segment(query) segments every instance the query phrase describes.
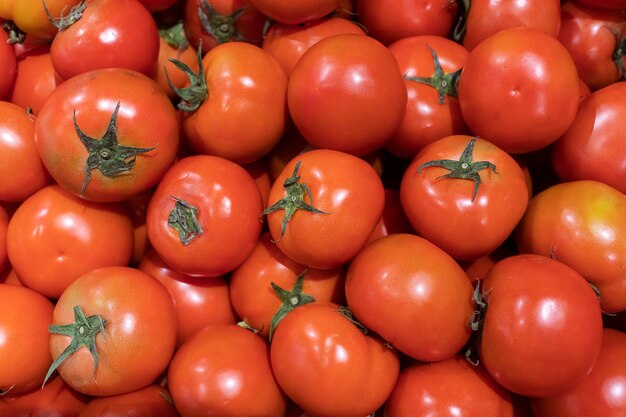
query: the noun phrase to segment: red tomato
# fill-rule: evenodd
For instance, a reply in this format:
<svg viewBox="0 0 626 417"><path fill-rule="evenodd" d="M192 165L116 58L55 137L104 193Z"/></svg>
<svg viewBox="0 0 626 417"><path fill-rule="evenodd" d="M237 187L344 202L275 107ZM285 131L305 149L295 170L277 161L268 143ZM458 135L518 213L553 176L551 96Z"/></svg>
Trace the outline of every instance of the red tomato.
<svg viewBox="0 0 626 417"><path fill-rule="evenodd" d="M179 0L138 0L152 13L163 11L175 5Z"/></svg>
<svg viewBox="0 0 626 417"><path fill-rule="evenodd" d="M153 187L173 162L178 149L179 139L179 126L177 114L170 100L154 81L139 73L118 68L110 68L82 74L64 82L55 89L45 102L37 118L35 128L35 139L39 153L46 167L54 179L65 188L85 199L97 201L118 201L125 200Z"/></svg>
<svg viewBox="0 0 626 417"><path fill-rule="evenodd" d="M484 40L471 51L459 79L458 94L462 116L472 132L492 142L509 153L524 153L540 149L557 140L568 128L573 121L579 104L579 79L574 61L565 47L555 38L537 29L519 27L503 30Z"/></svg>
<svg viewBox="0 0 626 417"><path fill-rule="evenodd" d="M600 351L602 336L602 317L599 300L592 288L582 276L569 267L557 261L541 255L516 255L504 259L495 264L483 281L482 292L487 308L483 318L482 330L478 352L484 366L495 380L510 391L526 396L543 397L557 395L572 388L581 382L591 371Z"/></svg>
<svg viewBox="0 0 626 417"><path fill-rule="evenodd" d="M154 384L129 393L111 396L97 397L91 400L81 412L79 417L181 417L174 406L169 393L166 389Z"/></svg>
<svg viewBox="0 0 626 417"><path fill-rule="evenodd" d="M626 0L577 0L581 3L591 6L602 8L617 10L622 9L626 9Z"/></svg>
<svg viewBox="0 0 626 417"><path fill-rule="evenodd" d="M406 216L401 203L399 191L394 189L385 189L385 204L382 216L376 227L374 229L368 240L369 243L377 239L391 234L400 233L412 233L413 229Z"/></svg>
<svg viewBox="0 0 626 417"><path fill-rule="evenodd" d="M195 155L178 161L166 174L156 189L148 207L147 216L148 236L157 253L172 268L186 275L213 277L223 275L240 265L252 251L261 231L260 214L262 210L262 197L254 180L242 167L226 159L207 155Z"/></svg>
<svg viewBox="0 0 626 417"><path fill-rule="evenodd" d="M152 189L130 198L126 203L130 211L130 216L134 229L134 244L133 253L130 264L132 266L137 266L142 259L152 248L152 247L147 235L147 231L146 218L148 205L154 190Z"/></svg>
<svg viewBox="0 0 626 417"><path fill-rule="evenodd" d="M137 0L90 0L83 3L76 19L65 24L52 41L50 52L53 65L59 76L66 80L76 75L99 69L115 67L133 70L149 76L153 71L157 62L159 47L159 38L156 24L150 12Z"/></svg>
<svg viewBox="0 0 626 417"><path fill-rule="evenodd" d="M413 358L422 361L437 361L451 357L460 350L467 341L471 333L469 322L473 312L472 297L472 287L465 273L449 255L425 239L412 234L396 234L381 238L367 245L351 262L346 277L346 296L348 304L357 319L399 350Z"/></svg>
<svg viewBox="0 0 626 417"><path fill-rule="evenodd" d="M12 86L17 73L17 63L14 49L10 43L9 45L9 35L2 29L0 29L0 101L6 98Z"/></svg>
<svg viewBox="0 0 626 417"><path fill-rule="evenodd" d="M271 350L271 364L276 378L281 387L290 398L307 413L319 417L360 417L372 414L382 405L392 391L399 374L399 360L396 352L379 339L363 333L361 329L343 315L336 304L324 302L316 302L301 306L289 313L280 321L272 339Z"/></svg>
<svg viewBox="0 0 626 417"><path fill-rule="evenodd" d="M133 248L133 226L125 206L117 203L108 204L88 202L69 193L58 185L54 184L43 188L20 205L10 220L7 235L7 246L10 262L23 284L50 298L58 298L71 282L93 269L106 266L126 266L131 259Z"/></svg>
<svg viewBox="0 0 626 417"><path fill-rule="evenodd" d="M457 259L464 260L474 259L489 254L502 244L514 229L526 210L529 196L525 175L518 163L508 154L488 141L463 135L457 135L443 138L423 148L407 168L402 179L400 191L401 199L407 217L419 235L429 240Z"/></svg>
<svg viewBox="0 0 626 417"><path fill-rule="evenodd" d="M287 97L289 112L296 126L307 140L315 147L333 149L361 156L371 153L381 148L390 138L402 120L406 108L407 98L406 88L397 61L388 49L371 37L353 34L339 34L321 40L307 50L298 61L289 78Z"/></svg>
<svg viewBox="0 0 626 417"><path fill-rule="evenodd" d="M273 182L271 177L265 160L261 159L242 166L250 175L254 179L261 194L263 202L263 207L267 206L270 190Z"/></svg>
<svg viewBox="0 0 626 417"><path fill-rule="evenodd" d="M451 358L434 363L426 364L415 363L408 366L402 370L397 383L384 408L384 417L444 416L483 417L514 417L512 401L509 392L495 382L482 367L470 365L465 356L458 355Z"/></svg>
<svg viewBox="0 0 626 417"><path fill-rule="evenodd" d="M149 385L166 369L174 352L176 340L176 316L174 303L167 289L155 278L144 272L129 267L106 267L93 270L81 276L66 289L54 308L53 324L50 328L50 351L55 360L48 373L52 372L56 366L62 378L77 391L90 395L107 396L127 393Z"/></svg>
<svg viewBox="0 0 626 417"><path fill-rule="evenodd" d="M265 211L271 235L281 251L298 263L311 268L328 269L337 267L349 261L365 244L382 215L384 204L384 188L381 180L370 164L355 156L337 151L320 149L303 153L290 161L276 180L270 192L269 203L271 204Z"/></svg>
<svg viewBox="0 0 626 417"><path fill-rule="evenodd" d="M624 146L626 135L620 127L626 115L626 102L624 98L626 91L626 81L621 81L610 85L594 92L583 101L571 127L565 133L553 146L552 162L557 175L564 181L587 180L594 180L603 182L626 194L626 147Z"/></svg>
<svg viewBox="0 0 626 417"><path fill-rule="evenodd" d="M0 205L0 272L4 271L8 265L7 240L7 235L9 220L9 216L6 210Z"/></svg>
<svg viewBox="0 0 626 417"><path fill-rule="evenodd" d="M0 18L13 21L18 28L35 39L50 40L57 34L57 29L50 19L50 16L55 19L72 14L72 7L79 4L81 0L45 0L45 2L38 0L3 0L0 4Z"/></svg>
<svg viewBox="0 0 626 417"><path fill-rule="evenodd" d="M168 373L168 384L175 404L181 415L199 417L206 416L237 417L254 415L272 417L283 417L286 411L286 401L272 373L269 360L268 345L261 337L248 330L235 325L211 325L199 332L180 347L171 362Z"/></svg>
<svg viewBox="0 0 626 417"><path fill-rule="evenodd" d="M287 0L251 0L251 3L264 14L273 20L281 23L293 25L322 18L336 10L344 0L301 0L297 1Z"/></svg>
<svg viewBox="0 0 626 417"><path fill-rule="evenodd" d="M446 38L437 36L415 36L402 39L390 45L389 49L398 61L401 72L404 76L408 97L405 115L399 127L385 146L385 150L400 158L411 159L426 145L446 136L467 133L468 129L462 117L457 97L457 84L459 75L468 55L468 51L462 46Z"/></svg>
<svg viewBox="0 0 626 417"><path fill-rule="evenodd" d="M213 324L235 324L237 320L229 296L229 285L223 277L215 277L208 279L204 277L191 277L171 269L158 255L155 251L150 251L144 256L139 265L139 269L153 276L166 286L173 298L176 306L178 329L177 345L179 346L192 335L206 326Z"/></svg>

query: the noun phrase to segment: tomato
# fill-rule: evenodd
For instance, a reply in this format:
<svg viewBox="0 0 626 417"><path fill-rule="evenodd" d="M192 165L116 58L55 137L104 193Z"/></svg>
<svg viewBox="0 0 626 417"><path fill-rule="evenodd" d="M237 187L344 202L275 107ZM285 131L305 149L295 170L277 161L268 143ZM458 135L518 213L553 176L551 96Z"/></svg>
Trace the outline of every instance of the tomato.
<svg viewBox="0 0 626 417"><path fill-rule="evenodd" d="M173 269L187 275L212 277L223 275L240 265L252 251L261 232L260 214L262 210L262 197L255 182L245 169L231 161L219 157L206 155L196 155L179 160L166 174L157 187L148 207L147 216L148 236L157 253Z"/></svg>
<svg viewBox="0 0 626 417"><path fill-rule="evenodd" d="M459 79L458 96L463 118L473 133L486 139L510 153L524 153L540 149L557 140L568 128L575 118L579 102L579 79L574 61L565 47L555 38L535 29L523 27L502 30L484 40L471 51Z"/></svg>
<svg viewBox="0 0 626 417"><path fill-rule="evenodd" d="M44 164L54 179L65 188L85 199L97 201L118 201L125 200L153 187L173 162L178 149L179 139L179 125L176 111L168 97L153 80L137 72L116 68L111 68L82 74L64 82L55 89L45 102L37 118L35 126L35 141Z"/></svg>
<svg viewBox="0 0 626 417"><path fill-rule="evenodd" d="M397 233L412 233L413 229L406 216L401 203L399 191L394 189L385 189L385 204L381 218L377 225L372 232L368 240L368 243L385 236Z"/></svg>
<svg viewBox="0 0 626 417"><path fill-rule="evenodd" d="M406 170L402 179L400 191L402 205L409 220L419 235L429 240L459 260L475 259L492 252L506 240L522 217L527 206L529 195L525 175L518 163L507 153L486 140L463 135L456 135L443 138L423 148L416 156Z"/></svg>
<svg viewBox="0 0 626 417"><path fill-rule="evenodd" d="M480 360L493 378L508 390L524 396L543 397L557 395L574 387L589 374L598 357L602 339L602 317L599 300L592 288L582 276L568 266L546 256L523 254L505 258L494 265L483 281L482 292L487 308L483 318L482 329L478 350Z"/></svg>
<svg viewBox="0 0 626 417"><path fill-rule="evenodd" d="M388 49L371 37L354 34L338 34L321 40L307 50L297 63L290 76L287 91L287 101L290 114L296 126L307 140L315 147L333 149L362 156L380 149L390 138L402 120L406 108L407 98L406 88L397 61Z"/></svg>
<svg viewBox="0 0 626 417"><path fill-rule="evenodd" d="M626 9L626 0L577 0L581 3L591 6L602 8L611 9L615 10Z"/></svg>
<svg viewBox="0 0 626 417"><path fill-rule="evenodd" d="M561 22L560 7L560 0L517 0L502 2L496 2L489 0L472 0L466 2L470 5L463 18L464 29L456 36L462 36L462 43L468 50L472 50L481 42L490 36L500 31L521 26L536 29L554 38L558 36Z"/></svg>
<svg viewBox="0 0 626 417"><path fill-rule="evenodd" d="M378 0L356 0L357 17L367 30L369 35L386 44L390 44L401 39L420 35L447 36L451 30L457 11L457 3L446 0L438 0L434 1L426 0L396 0L382 2Z"/></svg>
<svg viewBox="0 0 626 417"><path fill-rule="evenodd" d="M269 360L268 346L264 339L250 331L235 325L222 324L209 326L199 332L181 346L172 360L168 372L168 382L174 403L182 416L212 416L231 417L252 416L283 417L286 411L286 400L273 375Z"/></svg>
<svg viewBox="0 0 626 417"><path fill-rule="evenodd" d="M14 49L10 43L9 45L9 35L2 29L0 29L0 100L6 98L12 86L17 73L17 63Z"/></svg>
<svg viewBox="0 0 626 417"><path fill-rule="evenodd" d="M437 361L451 357L460 350L467 341L471 333L469 322L473 312L472 297L472 287L465 273L450 256L425 239L412 234L393 234L374 241L365 247L351 262L346 275L346 299L356 318L368 328L377 333L397 349L415 359L422 361Z"/></svg>
<svg viewBox="0 0 626 417"><path fill-rule="evenodd" d="M0 205L0 272L4 271L8 265L7 240L7 235L9 220L9 216L6 210Z"/></svg>
<svg viewBox="0 0 626 417"><path fill-rule="evenodd" d="M0 393L18 394L42 385L48 366L52 363L50 353L47 347L48 337L47 329L52 320L53 304L43 296L34 291L24 287L4 284L0 284L0 304L4 310L0 318L0 366L2 370L0 377Z"/></svg>
<svg viewBox="0 0 626 417"><path fill-rule="evenodd" d="M625 134L619 127L626 116L626 103L623 99L626 92L626 81L622 81L610 85L594 92L582 102L579 110L571 126L559 140L553 145L552 162L557 175L564 181L587 180L594 180L603 182L626 194L626 150L624 146Z"/></svg>
<svg viewBox="0 0 626 417"><path fill-rule="evenodd" d="M292 260L282 253L272 241L269 233L264 233L249 256L232 274L230 280L230 296L234 308L247 325L258 331L261 336L268 337L270 333L272 319L284 303L291 303L291 297L287 300L282 300L272 287L274 284L285 290L289 291L293 289L299 276L303 276L301 292L312 297L317 301L329 301L341 304L345 300L344 289L344 280L345 274L342 268L338 267L326 270L308 269Z"/></svg>
<svg viewBox="0 0 626 417"><path fill-rule="evenodd" d="M243 167L255 181L259 190L261 193L264 208L266 206L267 206L269 195L270 190L273 182L268 169L266 165L267 165L265 159L262 159L243 165Z"/></svg>
<svg viewBox="0 0 626 417"><path fill-rule="evenodd" d="M7 235L7 247L10 262L20 279L25 285L50 298L58 298L69 284L85 273L95 268L107 266L126 266L131 259L133 248L133 227L125 206L120 203L109 204L88 202L69 193L56 183L43 188L20 205L10 220Z"/></svg>
<svg viewBox="0 0 626 417"><path fill-rule="evenodd" d="M211 324L235 324L237 319L229 297L229 284L223 277L214 277L210 279L203 277L191 277L171 269L158 255L155 251L150 251L144 256L137 268L149 274L156 278L167 287L175 302L178 322L177 328L178 333L177 344L179 346L194 333Z"/></svg>
<svg viewBox="0 0 626 417"><path fill-rule="evenodd" d="M144 272L128 267L105 267L90 271L77 279L65 290L54 308L53 324L50 328L50 350L54 361L48 372L49 376L56 368L64 380L73 388L82 393L99 396L117 395L130 392L151 384L167 367L174 352L176 340L176 316L174 303L167 289L155 278Z"/></svg>
<svg viewBox="0 0 626 417"><path fill-rule="evenodd" d="M213 155L232 160L241 164L252 162L267 154L278 142L285 128L286 118L286 98L287 78L277 61L261 48L245 42L228 42L214 48L201 60L201 71L197 74L189 72L192 87L176 91L183 100L179 105L182 111L182 127L186 138L196 153Z"/></svg>
<svg viewBox="0 0 626 417"><path fill-rule="evenodd" d="M97 397L91 400L80 413L80 417L180 417L174 406L169 393L166 389L155 384L153 384L129 393L111 396Z"/></svg>
<svg viewBox="0 0 626 417"><path fill-rule="evenodd" d="M625 53L623 44L626 37L626 8L621 11L606 10L595 7L586 6L573 1L567 1L562 5L561 16L561 28L558 38L571 54L581 78L593 91L618 81L623 76L626 63Z"/></svg>
<svg viewBox="0 0 626 417"><path fill-rule="evenodd" d="M175 5L179 0L138 0L152 13L161 12Z"/></svg>
<svg viewBox="0 0 626 417"><path fill-rule="evenodd" d="M497 384L481 366L472 366L464 356L458 355L448 359L429 364L414 363L403 369L394 390L385 404L384 411L384 417L409 417L419 415L437 416L456 415L467 417L514 417L512 401L509 392Z"/></svg>
<svg viewBox="0 0 626 417"><path fill-rule="evenodd" d="M148 205L153 193L153 189L149 190L131 198L125 202L130 211L130 216L134 230L134 243L133 254L130 263L131 266L137 266L142 259L152 248L152 247L147 235L147 227L146 223L147 209Z"/></svg>
<svg viewBox="0 0 626 417"><path fill-rule="evenodd" d="M50 15L53 19L58 19L64 16L66 17L72 13L71 9L82 1L80 0L3 0L0 6L0 17L9 20L13 21L18 28L35 39L50 40L57 34L57 29L50 19Z"/></svg>
<svg viewBox="0 0 626 417"><path fill-rule="evenodd" d="M115 67L133 70L149 76L153 71L157 62L159 47L159 38L156 24L150 12L137 0L91 0L81 4L77 19L66 23L52 41L50 52L53 65L59 76L66 80L76 75L99 69Z"/></svg>
<svg viewBox="0 0 626 417"><path fill-rule="evenodd" d="M344 2L341 0L301 0L296 2L289 0L251 0L252 5L271 19L281 23L293 25L321 18L335 11Z"/></svg>
<svg viewBox="0 0 626 417"><path fill-rule="evenodd" d="M532 399L531 404L533 415L537 417L571 417L596 416L617 416L624 413L626 409L626 403L622 394L626 386L626 363L624 355L626 351L626 334L612 329L604 329L603 333L601 350L598 359L591 372L582 382L571 389L559 395L553 397Z"/></svg>
<svg viewBox="0 0 626 417"><path fill-rule="evenodd" d="M334 268L348 262L365 244L382 215L384 207L384 188L381 180L371 165L358 157L338 151L319 149L303 153L290 161L275 181L270 192L269 201L270 205L265 211L270 232L279 249L295 261L307 267L322 269Z"/></svg>
<svg viewBox="0 0 626 417"><path fill-rule="evenodd" d="M603 312L614 313L626 310L626 282L624 278L624 266L626 262L626 195L603 183L595 181L573 181L554 185L535 196L530 202L527 210L517 230L516 239L519 250L524 253L534 253L552 257L574 269L599 290Z"/></svg>
<svg viewBox="0 0 626 417"><path fill-rule="evenodd" d="M356 23L350 20L336 17L305 22L299 25L295 25L279 23L274 23L269 29L263 40L262 48L274 56L278 61L288 76L292 73L295 66L300 58L309 48L322 39L338 34L349 33L365 35L364 30Z"/></svg>
<svg viewBox="0 0 626 417"><path fill-rule="evenodd" d="M314 302L299 307L289 313L280 321L272 339L271 350L271 364L276 378L281 387L290 398L307 413L319 417L357 417L370 415L382 405L393 389L399 373L399 362L397 352L386 345L378 338L362 333L361 329L340 312L338 305L326 302Z"/></svg>
<svg viewBox="0 0 626 417"><path fill-rule="evenodd" d="M389 141L385 144L385 149L394 155L406 159L412 159L423 146L449 135L467 133L467 128L461 114L456 88L459 75L468 55L468 51L462 46L449 39L438 36L413 36L395 42L389 45L389 49L398 61L401 72L404 76L407 92L407 108L402 122Z"/></svg>
<svg viewBox="0 0 626 417"><path fill-rule="evenodd" d="M49 183L50 179L37 150L35 143L35 117L27 112L24 108L9 102L0 101L0 178L4 178L0 186L0 201L21 202Z"/></svg>

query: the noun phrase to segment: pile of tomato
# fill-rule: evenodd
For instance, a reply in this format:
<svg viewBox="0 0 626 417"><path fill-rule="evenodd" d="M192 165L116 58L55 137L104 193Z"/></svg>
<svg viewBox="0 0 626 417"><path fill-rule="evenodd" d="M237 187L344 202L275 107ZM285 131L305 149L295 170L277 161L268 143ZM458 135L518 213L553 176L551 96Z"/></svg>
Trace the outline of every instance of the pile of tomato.
<svg viewBox="0 0 626 417"><path fill-rule="evenodd" d="M498 2L480 0L4 0L0 1L0 377L0 416L408 417L425 416L518 417L626 416L626 48L626 0L535 0Z"/></svg>

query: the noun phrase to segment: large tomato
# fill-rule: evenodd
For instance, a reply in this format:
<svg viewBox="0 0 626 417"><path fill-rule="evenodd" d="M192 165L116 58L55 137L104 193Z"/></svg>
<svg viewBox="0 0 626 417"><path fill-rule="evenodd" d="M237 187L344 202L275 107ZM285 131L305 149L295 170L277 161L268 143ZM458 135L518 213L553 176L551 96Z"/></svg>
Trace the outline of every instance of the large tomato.
<svg viewBox="0 0 626 417"><path fill-rule="evenodd" d="M176 336L176 316L174 303L169 292L156 278L136 269L125 267L106 267L93 270L83 275L71 284L59 299L54 309L53 324L49 329L50 335L49 345L54 361L48 372L48 376L56 369L64 380L73 388L82 393L99 396L117 395L130 392L151 384L167 367L175 350Z"/></svg>
<svg viewBox="0 0 626 417"><path fill-rule="evenodd" d="M240 265L252 251L261 232L260 214L263 209L261 194L255 182L245 169L231 161L219 157L206 155L196 155L179 160L166 174L156 189L148 207L147 216L148 237L159 256L174 269L186 275L211 277L223 275Z"/></svg>
<svg viewBox="0 0 626 417"><path fill-rule="evenodd" d="M308 414L318 417L360 417L372 414L384 403L395 385L399 372L399 361L396 351L384 344L379 338L362 333L362 329L358 327L341 312L338 305L326 302L314 302L299 307L287 314L279 323L273 337L271 347L271 365L278 382L287 395Z"/></svg>
<svg viewBox="0 0 626 417"><path fill-rule="evenodd" d="M0 205L0 272L4 271L8 264L7 241L7 235L9 220L9 216L5 208Z"/></svg>
<svg viewBox="0 0 626 417"><path fill-rule="evenodd" d="M168 97L153 80L137 72L116 68L110 68L82 74L64 82L55 89L45 102L37 118L35 126L35 139L39 153L47 169L56 181L71 192L89 200L106 201L118 201L125 200L153 187L173 162L178 150L179 138L179 124L176 111Z"/></svg>
<svg viewBox="0 0 626 417"><path fill-rule="evenodd" d="M297 1L287 0L251 0L252 4L265 15L274 20L281 23L294 25L308 21L319 19L335 11L341 4L343 0L301 0Z"/></svg>
<svg viewBox="0 0 626 417"><path fill-rule="evenodd" d="M50 40L56 35L58 30L52 21L71 14L73 6L79 4L81 0L47 0L43 1L37 0L3 0L0 4L0 17L9 20L13 21L20 31L24 32L34 39Z"/></svg>
<svg viewBox="0 0 626 417"><path fill-rule="evenodd" d="M530 397L546 397L560 394L579 384L591 371L599 355L602 338L602 315L597 295L585 279L570 267L546 256L523 254L505 258L494 265L483 280L481 305L486 304L478 350L480 361L496 381L512 392Z"/></svg>
<svg viewBox="0 0 626 417"><path fill-rule="evenodd" d="M82 410L79 417L180 417L171 399L168 390L156 384L152 384L138 390L123 394L110 396L98 397L91 400Z"/></svg>
<svg viewBox="0 0 626 417"><path fill-rule="evenodd" d="M540 149L557 140L568 128L573 121L579 104L579 79L574 61L568 51L556 38L536 29L525 27L517 27L500 31L481 42L470 53L459 79L458 96L463 117L472 132L492 142L507 152L522 153Z"/></svg>
<svg viewBox="0 0 626 417"><path fill-rule="evenodd" d="M9 44L9 36L4 30L0 28L0 101L6 98L13 84L17 71L17 65L15 51L11 44ZM2 23L1 18L0 23Z"/></svg>
<svg viewBox="0 0 626 417"><path fill-rule="evenodd" d="M275 181L270 192L269 206L265 211L272 238L285 254L302 265L313 268L325 269L334 268L348 262L364 246L382 214L384 206L384 188L381 180L371 165L356 156L333 150L319 149L303 153L290 161L284 168L281 174Z"/></svg>

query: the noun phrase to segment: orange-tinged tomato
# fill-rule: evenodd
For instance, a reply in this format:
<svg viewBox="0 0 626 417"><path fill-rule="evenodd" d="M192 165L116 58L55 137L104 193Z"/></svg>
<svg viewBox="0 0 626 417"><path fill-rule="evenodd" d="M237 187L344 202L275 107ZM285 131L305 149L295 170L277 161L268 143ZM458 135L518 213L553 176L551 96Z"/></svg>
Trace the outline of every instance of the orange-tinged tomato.
<svg viewBox="0 0 626 417"><path fill-rule="evenodd" d="M45 0L45 2L37 0L3 0L0 4L0 17L14 22L19 29L29 35L34 39L51 40L58 32L57 27L51 22L50 17L54 19L58 19L71 14L71 9L75 6L79 4L81 0Z"/></svg>
<svg viewBox="0 0 626 417"><path fill-rule="evenodd" d="M171 399L168 390L156 384L152 384L140 389L132 392L118 395L98 397L92 399L82 410L79 417L180 417Z"/></svg>

